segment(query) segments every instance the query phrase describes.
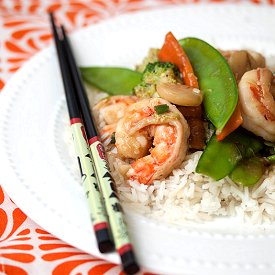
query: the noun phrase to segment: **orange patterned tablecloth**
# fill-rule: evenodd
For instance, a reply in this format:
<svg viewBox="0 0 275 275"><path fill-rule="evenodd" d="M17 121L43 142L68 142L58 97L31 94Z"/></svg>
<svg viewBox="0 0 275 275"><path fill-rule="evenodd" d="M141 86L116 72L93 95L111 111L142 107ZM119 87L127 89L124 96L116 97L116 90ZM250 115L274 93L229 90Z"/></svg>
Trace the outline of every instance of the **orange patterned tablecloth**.
<svg viewBox="0 0 275 275"><path fill-rule="evenodd" d="M105 19L125 13L148 9L157 8L161 6L188 3L199 4L203 2L214 2L218 4L222 2L232 2L239 4L243 1L234 0L230 1L214 0L210 1L190 0L157 0L153 1L139 0L51 0L0 0L0 90L16 70L34 54L49 45L51 38L48 20L47 11L54 11L59 20L71 31L90 24L94 24ZM111 275L123 274L120 266L89 255L65 243L41 228L33 221L28 218L12 201L0 186L0 274L14 274L18 275L33 274L63 274L105 274ZM250 0L255 4L264 4L275 5L275 0ZM142 274L147 274L144 270Z"/></svg>

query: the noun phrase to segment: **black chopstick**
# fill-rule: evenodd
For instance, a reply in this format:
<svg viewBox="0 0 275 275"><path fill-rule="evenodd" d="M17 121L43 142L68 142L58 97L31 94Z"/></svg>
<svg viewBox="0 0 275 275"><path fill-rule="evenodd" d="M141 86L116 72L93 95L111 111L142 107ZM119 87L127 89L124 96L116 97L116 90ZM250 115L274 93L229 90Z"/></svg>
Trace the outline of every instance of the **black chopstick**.
<svg viewBox="0 0 275 275"><path fill-rule="evenodd" d="M108 163L104 152L104 148L97 133L90 109L90 108L86 93L69 43L64 27L62 26L63 42L66 53L71 74L73 80L85 126L89 142L98 182L100 186L104 199L107 213L109 217L110 224L116 248L120 256L124 271L128 274L133 274L139 271L139 267L136 261L131 243L128 234L122 211L122 208L115 190L115 185L110 172Z"/></svg>
<svg viewBox="0 0 275 275"><path fill-rule="evenodd" d="M63 26L61 26L61 29L63 37L63 42L67 58L67 60L75 87L76 93L76 97L77 97L81 112L83 115L83 119L88 139L89 140L93 137L98 136L94 122L91 115L89 103L84 87L82 83L82 80L71 49L65 30Z"/></svg>
<svg viewBox="0 0 275 275"><path fill-rule="evenodd" d="M120 203L114 187L115 186L109 170L103 147L98 136L95 125L93 121L87 97L69 44L64 28L62 28L63 39L59 39L52 15L51 16L51 21L53 26L57 49L64 83L64 87L67 87L66 98L70 97L78 107L79 113L78 112L79 118L83 118L85 129L89 142L96 175L101 191L103 195L106 209L109 219L111 229L115 243L116 249L120 256L124 271L128 274L133 274L139 271L139 267L135 259L132 246L130 242ZM70 95L74 93L74 97ZM69 101L67 100L69 109Z"/></svg>
<svg viewBox="0 0 275 275"><path fill-rule="evenodd" d="M91 152L88 144L84 127L82 120L82 116L77 103L77 98L74 89L74 84L71 78L70 71L66 58L63 44L59 37L60 35L59 31L55 24L54 19L52 14L50 14L50 19L56 47L61 72L63 81L66 99L70 120L72 135L82 178L82 182L86 195L88 201L91 218L93 225L99 250L103 253L108 252L113 250L113 242L108 227L108 219L101 194L100 193L92 163Z"/></svg>

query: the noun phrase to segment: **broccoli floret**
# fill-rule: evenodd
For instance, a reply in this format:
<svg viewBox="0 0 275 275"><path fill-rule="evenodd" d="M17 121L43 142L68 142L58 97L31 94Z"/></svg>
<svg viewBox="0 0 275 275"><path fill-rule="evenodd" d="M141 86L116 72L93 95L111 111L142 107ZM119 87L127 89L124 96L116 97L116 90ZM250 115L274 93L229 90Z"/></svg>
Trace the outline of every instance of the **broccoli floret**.
<svg viewBox="0 0 275 275"><path fill-rule="evenodd" d="M162 62L158 61L153 63L148 63L143 73L141 83L134 88L134 92L137 96L141 98L156 97L158 96L156 89L156 84L159 82L174 83L178 82L179 76L179 71L177 67L173 64L168 62Z"/></svg>
<svg viewBox="0 0 275 275"><path fill-rule="evenodd" d="M159 49L155 48L150 48L152 49L149 49L147 56L143 59L142 63L137 65L136 68L137 71L143 73L143 72L145 69L148 63L153 63L158 61L158 57Z"/></svg>

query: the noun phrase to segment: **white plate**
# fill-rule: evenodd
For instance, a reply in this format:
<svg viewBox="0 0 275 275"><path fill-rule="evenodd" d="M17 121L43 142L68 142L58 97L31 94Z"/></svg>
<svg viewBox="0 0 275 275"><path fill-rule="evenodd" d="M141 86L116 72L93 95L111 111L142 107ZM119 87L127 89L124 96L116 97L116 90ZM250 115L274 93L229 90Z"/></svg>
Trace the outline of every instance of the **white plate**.
<svg viewBox="0 0 275 275"><path fill-rule="evenodd" d="M35 56L21 69L14 76L5 87L0 97L0 182L13 200L25 213L42 227L70 244L92 254L118 263L120 258L115 254L101 255L96 247L83 192L75 173L76 163L71 157L64 141L64 134L66 127L66 110L62 83L56 58L54 48L50 47ZM132 67L144 57L149 47L160 47L167 32L172 31L176 37L195 36L206 40L214 45L225 49L248 47L270 55L275 54L275 9L255 6L227 5L192 6L186 5L162 10L138 13L120 17L79 31L71 37L79 65L115 65ZM138 260L143 267L155 272L169 274L275 274L275 236L272 232L273 226L244 227L226 219L207 224L188 225L182 228L154 222L143 217L127 213L130 234L134 244Z"/></svg>

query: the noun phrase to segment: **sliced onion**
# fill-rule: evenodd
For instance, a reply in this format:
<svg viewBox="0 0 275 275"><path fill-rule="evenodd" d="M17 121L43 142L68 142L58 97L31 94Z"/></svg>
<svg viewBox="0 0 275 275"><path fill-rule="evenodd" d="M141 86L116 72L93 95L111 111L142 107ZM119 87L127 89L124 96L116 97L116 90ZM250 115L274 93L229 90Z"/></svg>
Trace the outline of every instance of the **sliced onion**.
<svg viewBox="0 0 275 275"><path fill-rule="evenodd" d="M190 87L179 83L173 83L159 82L157 85L157 92L161 98L165 99L170 102L181 106L197 106L201 104L203 99L203 95L202 93L199 89Z"/></svg>

